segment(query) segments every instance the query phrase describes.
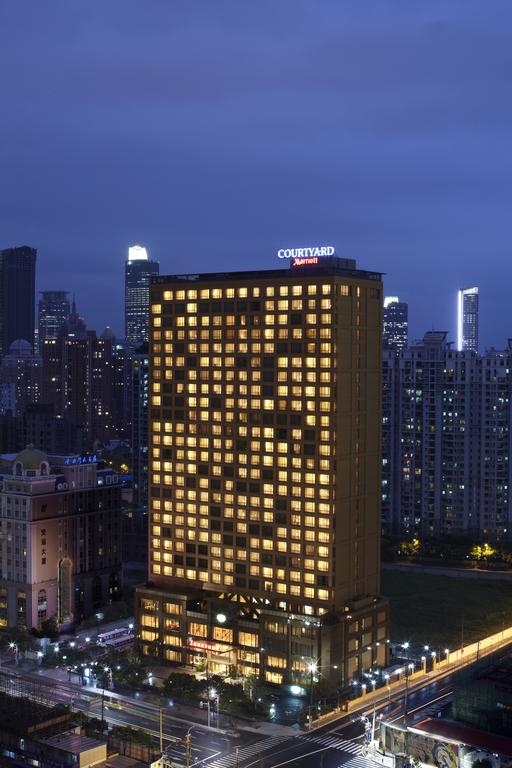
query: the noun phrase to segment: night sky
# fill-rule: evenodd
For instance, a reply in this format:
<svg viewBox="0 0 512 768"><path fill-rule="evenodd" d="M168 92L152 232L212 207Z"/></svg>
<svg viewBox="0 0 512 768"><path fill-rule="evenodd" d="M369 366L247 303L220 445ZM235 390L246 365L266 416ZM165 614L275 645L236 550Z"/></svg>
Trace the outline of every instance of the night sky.
<svg viewBox="0 0 512 768"><path fill-rule="evenodd" d="M0 247L27 244L38 248L38 288L75 290L79 307L89 326L101 330L107 323L122 335L123 266L129 244L143 243L165 273L280 267L277 248L334 244L339 255L357 259L359 266L387 272L385 290L409 302L413 337L431 328L449 330L454 339L455 293L460 284L481 286L481 341L501 347L512 332L510 305L512 234L511 198L512 174L512 3L508 0L366 0L203 0L98 0L90 2L63 0L0 0Z"/></svg>

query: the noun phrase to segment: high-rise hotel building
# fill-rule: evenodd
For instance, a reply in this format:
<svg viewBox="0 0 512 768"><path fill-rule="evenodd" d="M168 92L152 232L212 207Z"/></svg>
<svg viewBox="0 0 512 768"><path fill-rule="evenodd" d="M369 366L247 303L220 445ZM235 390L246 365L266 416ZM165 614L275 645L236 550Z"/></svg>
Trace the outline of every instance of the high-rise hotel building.
<svg viewBox="0 0 512 768"><path fill-rule="evenodd" d="M150 341L149 486L150 529L149 580L136 595L137 632L142 651L168 661L190 664L206 661L209 672L225 673L231 668L244 675L259 674L266 682L299 683L307 679L310 663L317 663L320 674L338 688L347 684L356 673L387 661L388 602L380 596L380 440L382 275L357 269L352 259L293 259L288 270L154 277L151 287Z"/></svg>

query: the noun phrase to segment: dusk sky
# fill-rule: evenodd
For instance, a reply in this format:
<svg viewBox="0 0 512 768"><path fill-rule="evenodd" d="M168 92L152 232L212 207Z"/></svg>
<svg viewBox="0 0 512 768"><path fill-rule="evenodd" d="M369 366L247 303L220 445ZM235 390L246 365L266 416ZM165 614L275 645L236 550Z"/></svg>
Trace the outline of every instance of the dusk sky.
<svg viewBox="0 0 512 768"><path fill-rule="evenodd" d="M308 0L203 0L111 0L96 2L0 0L0 248L25 244L38 248L38 288L73 290L89 327L101 330L108 323L122 336L123 270L129 244L144 244L165 273L281 267L276 251L283 246L334 245L339 255L356 259L360 267L385 271L385 290L409 302L413 338L432 328L449 330L454 339L455 293L458 286L477 285L481 288L481 345L503 346L512 332L511 302L512 204L512 3L508 0Z"/></svg>

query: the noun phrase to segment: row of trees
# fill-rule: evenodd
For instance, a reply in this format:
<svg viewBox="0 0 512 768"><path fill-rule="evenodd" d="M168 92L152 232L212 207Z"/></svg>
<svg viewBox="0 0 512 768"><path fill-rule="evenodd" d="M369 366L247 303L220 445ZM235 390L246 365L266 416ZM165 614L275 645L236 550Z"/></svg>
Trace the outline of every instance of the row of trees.
<svg viewBox="0 0 512 768"><path fill-rule="evenodd" d="M251 688L247 680L246 691L240 683L227 682L224 678L216 675L210 676L208 680L200 679L186 673L172 672L165 681L163 689L164 695L183 703L198 706L201 700L206 700L208 696L208 691L214 689L219 696L221 704L221 710L240 715L251 715L257 712L257 702L259 690Z"/></svg>
<svg viewBox="0 0 512 768"><path fill-rule="evenodd" d="M396 561L403 557L433 559L457 562L466 562L470 561L483 562L491 562L512 566L512 545L503 543L491 545L487 542L475 543L467 539L454 538L448 539L441 539L412 537L408 539L398 540L383 537L382 544L382 556L384 561Z"/></svg>

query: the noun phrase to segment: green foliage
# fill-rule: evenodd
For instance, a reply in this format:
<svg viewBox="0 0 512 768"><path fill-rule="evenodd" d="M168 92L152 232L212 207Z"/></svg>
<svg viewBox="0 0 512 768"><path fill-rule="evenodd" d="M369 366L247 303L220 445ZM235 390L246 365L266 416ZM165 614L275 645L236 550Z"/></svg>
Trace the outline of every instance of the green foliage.
<svg viewBox="0 0 512 768"><path fill-rule="evenodd" d="M480 545L474 545L471 549L469 554L470 558L475 560L482 561L487 561L495 557L498 551L492 547L487 543Z"/></svg>
<svg viewBox="0 0 512 768"><path fill-rule="evenodd" d="M59 626L58 621L56 615L50 617L42 623L42 629L44 636L48 637L52 640L56 640L59 635Z"/></svg>
<svg viewBox="0 0 512 768"><path fill-rule="evenodd" d="M416 537L409 541L402 541L399 546L400 555L414 557L419 555L421 551L421 542Z"/></svg>
<svg viewBox="0 0 512 768"><path fill-rule="evenodd" d="M470 560L499 563L505 565L512 565L512 545L504 542L496 543L480 542L476 543L467 538L461 537L447 537L442 539L434 538L424 538L420 541L416 536L410 539L404 540L382 537L381 552L383 561L392 562L403 557L439 560L456 563L466 563Z"/></svg>
<svg viewBox="0 0 512 768"><path fill-rule="evenodd" d="M187 703L198 703L205 688L205 681L197 680L194 676L184 673L172 672L164 682L163 689L165 695Z"/></svg>
<svg viewBox="0 0 512 768"><path fill-rule="evenodd" d="M135 743L147 746L153 746L153 739L151 735L143 730L134 728L130 726L114 726L111 731L111 735L115 738L121 739L123 741Z"/></svg>
<svg viewBox="0 0 512 768"><path fill-rule="evenodd" d="M113 651L108 654L106 665L110 667L114 672L114 677L116 685L135 687L141 686L147 676L147 672L144 666L142 658L135 650L130 650L123 654Z"/></svg>
<svg viewBox="0 0 512 768"><path fill-rule="evenodd" d="M179 672L172 672L164 683L163 689L164 695L185 703L196 704L201 700L206 700L209 690L213 689L219 694L221 711L236 714L252 714L256 710L250 698L247 684L234 683L217 675L210 676L207 680L198 680L192 675Z"/></svg>
<svg viewBox="0 0 512 768"><path fill-rule="evenodd" d="M19 653L22 654L27 651L31 651L37 649L37 639L24 627L15 627L4 630L0 634L0 649L7 649L11 643L15 643L17 645Z"/></svg>

